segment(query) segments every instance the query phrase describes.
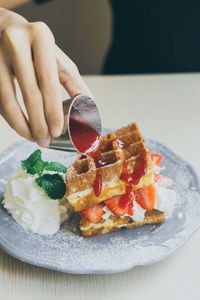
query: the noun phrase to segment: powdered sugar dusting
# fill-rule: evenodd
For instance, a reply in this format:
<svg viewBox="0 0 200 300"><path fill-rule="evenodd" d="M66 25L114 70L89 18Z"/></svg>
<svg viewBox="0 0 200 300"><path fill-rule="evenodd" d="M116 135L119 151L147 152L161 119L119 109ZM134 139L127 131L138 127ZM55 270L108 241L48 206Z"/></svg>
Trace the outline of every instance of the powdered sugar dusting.
<svg viewBox="0 0 200 300"><path fill-rule="evenodd" d="M85 239L80 235L79 228L79 214L74 214L71 220L62 225L60 231L54 235L42 236L26 231L11 218L2 206L0 206L0 224L1 228L0 237L0 244L6 251L24 261L45 267L72 273L108 273L124 271L129 269L136 265L143 265L152 263L160 260L167 256L181 246L194 232L200 225L200 189L197 177L190 166L166 147L157 142L149 141L149 143L152 153L160 153L163 157L163 163L166 167L164 174L172 178L174 183L172 187L176 192L177 196L177 202L172 217L166 220L161 225L147 225L130 230L122 229L117 232L100 236ZM7 151L0 155L0 195L2 199L5 189L7 176L15 168L19 165L21 160L26 158L30 153L36 149L34 145L26 141L17 144L8 149ZM42 149L44 159L58 161L69 166L77 154ZM181 212L183 217L177 219L177 215Z"/></svg>

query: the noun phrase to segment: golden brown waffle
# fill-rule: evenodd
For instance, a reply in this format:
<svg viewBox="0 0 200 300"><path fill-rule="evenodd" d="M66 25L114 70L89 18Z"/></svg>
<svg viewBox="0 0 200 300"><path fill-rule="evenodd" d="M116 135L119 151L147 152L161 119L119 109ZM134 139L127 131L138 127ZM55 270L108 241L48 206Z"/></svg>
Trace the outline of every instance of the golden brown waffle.
<svg viewBox="0 0 200 300"><path fill-rule="evenodd" d="M85 237L89 237L102 234L113 232L118 230L123 227L124 228L133 228L141 226L145 224L150 224L161 223L164 219L165 217L164 212L162 212L154 209L150 211L146 211L144 220L141 222L137 222L133 221L130 217L120 217L111 215L107 220L102 219L95 223L90 222L88 221L83 217L81 218L80 227L83 236Z"/></svg>
<svg viewBox="0 0 200 300"><path fill-rule="evenodd" d="M150 184L154 180L150 171L151 171L153 164L148 148L136 123L132 123L116 131L108 134L102 137L100 145L100 158L105 164L102 168L102 190L100 196L96 197L93 189L95 182L97 170L93 158L89 157L83 158L80 156L75 160L71 167L69 167L66 176L66 186L67 190L66 197L76 212L95 205L103 201L116 195L120 195L124 194L126 188L125 184L120 178L123 170L124 160L127 160L130 171L131 173L134 169L136 158L141 155L145 156L147 164L147 175L142 177L138 185L133 187L136 189ZM121 149L117 140L118 139L127 146Z"/></svg>

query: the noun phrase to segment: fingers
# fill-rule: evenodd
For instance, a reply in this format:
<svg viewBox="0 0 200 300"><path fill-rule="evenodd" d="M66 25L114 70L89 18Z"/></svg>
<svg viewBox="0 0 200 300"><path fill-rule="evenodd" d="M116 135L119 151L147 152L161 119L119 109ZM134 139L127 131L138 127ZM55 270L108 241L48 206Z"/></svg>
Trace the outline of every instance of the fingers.
<svg viewBox="0 0 200 300"><path fill-rule="evenodd" d="M76 66L73 62L59 47L55 45L56 51L56 55L58 72L60 83L62 84L69 94L71 98L73 98L78 95L85 94L93 98L93 94L92 93L87 86L80 75L80 74Z"/></svg>
<svg viewBox="0 0 200 300"><path fill-rule="evenodd" d="M44 110L46 119L51 135L55 137L59 136L62 132L63 126L63 113L59 80L58 75L55 53L55 45L53 36L51 32L45 23L37 22L38 23L33 23L32 27L34 39L33 38L32 47L34 60L34 64L39 86L41 92L43 97L44 105Z"/></svg>
<svg viewBox="0 0 200 300"><path fill-rule="evenodd" d="M18 134L27 139L34 142L28 122L17 101L15 92L15 88L13 78L11 74L11 70L9 68L8 64L6 63L6 59L0 47L0 67L1 65L0 72L0 113L7 122Z"/></svg>
<svg viewBox="0 0 200 300"><path fill-rule="evenodd" d="M19 84L21 90L28 115L32 134L35 139L40 146L44 147L48 146L50 137L47 123L45 117L43 105L43 98L38 85L32 61L32 55L31 51L30 42L28 39L27 33L18 29L5 32L4 39L9 46L9 55L14 72ZM20 43L16 40L20 38Z"/></svg>

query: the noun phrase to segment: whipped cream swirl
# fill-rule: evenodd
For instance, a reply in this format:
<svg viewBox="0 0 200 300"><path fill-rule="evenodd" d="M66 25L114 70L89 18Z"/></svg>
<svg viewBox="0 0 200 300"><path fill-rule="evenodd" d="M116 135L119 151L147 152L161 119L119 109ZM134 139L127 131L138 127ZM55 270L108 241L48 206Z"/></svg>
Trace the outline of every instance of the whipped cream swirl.
<svg viewBox="0 0 200 300"><path fill-rule="evenodd" d="M66 199L57 200L53 200L46 195L45 193L35 182L36 175L27 174L21 167L16 169L8 178L8 185L5 193L3 202L4 206L18 223L25 228L38 234L47 235L56 233L59 229L61 223L70 218L72 212L72 208Z"/></svg>

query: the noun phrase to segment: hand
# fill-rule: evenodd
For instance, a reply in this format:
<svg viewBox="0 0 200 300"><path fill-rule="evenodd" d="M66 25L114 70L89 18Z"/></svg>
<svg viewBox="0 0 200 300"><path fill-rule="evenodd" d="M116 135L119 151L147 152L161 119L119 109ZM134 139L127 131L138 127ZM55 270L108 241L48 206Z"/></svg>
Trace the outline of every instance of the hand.
<svg viewBox="0 0 200 300"><path fill-rule="evenodd" d="M38 22L30 23L22 17L16 14L6 10L0 9L0 108L0 113L12 128L21 136L33 142L37 142L39 146L44 147L48 146L50 140L50 136L56 137L61 134L63 126L63 114L60 90L60 82L72 98L81 94L86 94L92 97L93 96L81 77L75 64L55 45L55 41L52 33L46 24L42 22ZM15 89L14 78L16 78L20 87L28 117L24 114L18 102Z"/></svg>

